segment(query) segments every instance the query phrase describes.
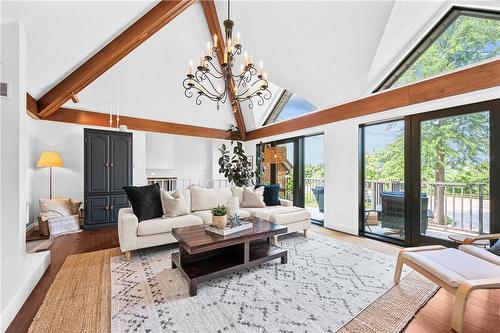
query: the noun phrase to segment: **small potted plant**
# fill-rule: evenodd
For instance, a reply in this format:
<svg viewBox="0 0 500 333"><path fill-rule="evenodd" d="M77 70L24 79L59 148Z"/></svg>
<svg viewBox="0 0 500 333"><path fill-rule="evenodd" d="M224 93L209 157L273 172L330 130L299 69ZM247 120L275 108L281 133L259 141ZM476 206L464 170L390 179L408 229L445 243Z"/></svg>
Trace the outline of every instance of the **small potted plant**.
<svg viewBox="0 0 500 333"><path fill-rule="evenodd" d="M216 208L212 208L211 212L212 214L212 223L216 228L220 229L224 229L227 223L227 211L226 207L223 205L221 206L217 206Z"/></svg>

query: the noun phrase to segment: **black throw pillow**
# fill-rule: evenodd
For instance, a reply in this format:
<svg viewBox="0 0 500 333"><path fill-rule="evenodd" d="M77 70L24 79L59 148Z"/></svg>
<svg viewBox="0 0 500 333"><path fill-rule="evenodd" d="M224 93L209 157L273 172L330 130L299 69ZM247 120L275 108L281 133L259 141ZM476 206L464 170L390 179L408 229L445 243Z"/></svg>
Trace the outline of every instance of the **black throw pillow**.
<svg viewBox="0 0 500 333"><path fill-rule="evenodd" d="M268 206L276 206L280 205L279 193L280 191L280 185L276 184L268 185L257 184L256 186L255 184L255 189L264 186L264 201L267 207Z"/></svg>
<svg viewBox="0 0 500 333"><path fill-rule="evenodd" d="M155 183L155 184L144 186L131 186L123 187L132 206L134 214L138 217L139 222L145 220L162 217L163 213L159 184Z"/></svg>
<svg viewBox="0 0 500 333"><path fill-rule="evenodd" d="M487 250L494 254L498 256L500 256L500 240L497 240L495 244L490 248Z"/></svg>

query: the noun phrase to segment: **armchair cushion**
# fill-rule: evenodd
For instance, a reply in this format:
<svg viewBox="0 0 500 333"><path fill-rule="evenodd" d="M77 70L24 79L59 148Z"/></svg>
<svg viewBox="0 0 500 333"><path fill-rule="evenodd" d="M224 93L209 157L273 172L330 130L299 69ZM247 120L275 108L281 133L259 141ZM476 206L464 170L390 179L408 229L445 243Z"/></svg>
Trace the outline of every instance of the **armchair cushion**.
<svg viewBox="0 0 500 333"><path fill-rule="evenodd" d="M486 249L473 245L460 245L458 249L462 251L477 257L490 262L499 266L500 266L500 257L490 252Z"/></svg>
<svg viewBox="0 0 500 333"><path fill-rule="evenodd" d="M500 256L500 240L497 240L495 244L487 250L492 253L496 255L496 256Z"/></svg>
<svg viewBox="0 0 500 333"><path fill-rule="evenodd" d="M473 256L469 254L452 248L435 250L417 252L407 252L403 253L403 257L421 267L448 285L453 288L457 288L460 283L467 280L475 280L491 278L500 276L500 267L491 263Z"/></svg>
<svg viewBox="0 0 500 333"><path fill-rule="evenodd" d="M266 207L266 205L264 201L264 188L258 188L254 189L244 186L243 189L243 200L240 206L243 207L255 208L259 208Z"/></svg>

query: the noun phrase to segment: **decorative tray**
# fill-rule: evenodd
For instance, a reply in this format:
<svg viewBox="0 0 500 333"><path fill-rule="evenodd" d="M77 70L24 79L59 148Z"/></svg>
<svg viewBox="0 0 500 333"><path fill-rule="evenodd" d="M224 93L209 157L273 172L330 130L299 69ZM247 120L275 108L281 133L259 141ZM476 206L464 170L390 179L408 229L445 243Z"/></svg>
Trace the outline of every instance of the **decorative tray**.
<svg viewBox="0 0 500 333"><path fill-rule="evenodd" d="M207 225L206 228L207 231L218 234L218 235L225 236L245 230L253 228L253 224L249 222L241 222L241 225L232 228L228 227L224 229L220 229L216 228L211 225Z"/></svg>

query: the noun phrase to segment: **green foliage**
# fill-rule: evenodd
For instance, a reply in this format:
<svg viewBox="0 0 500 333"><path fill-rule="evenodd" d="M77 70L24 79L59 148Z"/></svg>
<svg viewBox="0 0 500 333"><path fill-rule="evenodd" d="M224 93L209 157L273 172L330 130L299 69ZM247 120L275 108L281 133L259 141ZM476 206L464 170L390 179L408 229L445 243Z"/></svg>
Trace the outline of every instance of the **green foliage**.
<svg viewBox="0 0 500 333"><path fill-rule="evenodd" d="M422 180L432 182L436 181L470 183L489 183L489 116L488 112L480 112L425 121L421 123L421 174ZM389 181L393 180L404 181L404 134L402 133L392 144L387 145L384 149L379 150L372 154L365 154L365 180L384 180Z"/></svg>
<svg viewBox="0 0 500 333"><path fill-rule="evenodd" d="M252 183L255 175L255 172L251 170L251 166L247 156L246 156L241 142L237 142L234 146L234 142L231 142L231 146L233 147L232 156L224 143L220 149L221 155L218 161L219 167L219 173L224 175L228 180L229 182L233 182L237 186L247 186Z"/></svg>
<svg viewBox="0 0 500 333"><path fill-rule="evenodd" d="M323 163L320 163L316 164L309 164L305 165L304 172L305 178L314 178L323 179L325 174L325 167Z"/></svg>
<svg viewBox="0 0 500 333"><path fill-rule="evenodd" d="M455 69L500 55L500 21L493 19L488 19L465 16L459 16L456 20L404 73L394 84L393 87L401 86L411 83L442 73L448 72Z"/></svg>
<svg viewBox="0 0 500 333"><path fill-rule="evenodd" d="M219 205L216 207L211 209L211 212L213 216L225 216L227 214L227 210L225 206L224 205L220 206Z"/></svg>

